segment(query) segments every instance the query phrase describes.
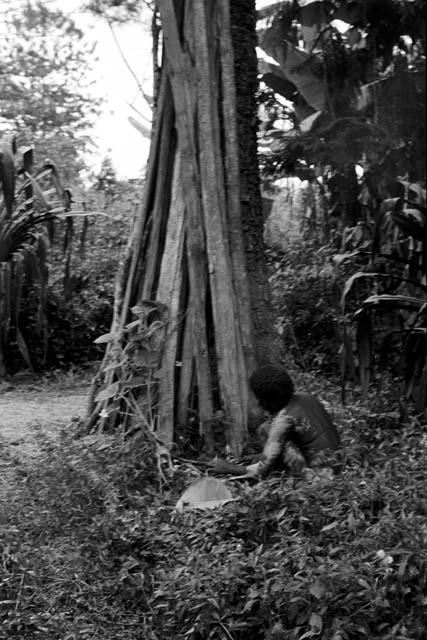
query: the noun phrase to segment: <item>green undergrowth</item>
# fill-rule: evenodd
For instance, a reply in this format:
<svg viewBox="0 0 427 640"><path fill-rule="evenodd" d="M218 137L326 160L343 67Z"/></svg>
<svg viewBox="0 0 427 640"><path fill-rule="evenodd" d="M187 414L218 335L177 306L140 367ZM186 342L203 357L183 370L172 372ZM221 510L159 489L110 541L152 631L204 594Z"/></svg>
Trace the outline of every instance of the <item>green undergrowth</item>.
<svg viewBox="0 0 427 640"><path fill-rule="evenodd" d="M148 443L139 435L124 443L120 437L100 435L77 439L65 432L59 442L42 441L43 455L34 461L15 460L3 447L2 464L10 476L0 521L0 639L43 640L105 639L154 640L242 640L319 638L329 640L381 639L420 640L424 637L427 602L427 499L425 491L427 460L427 426L414 418L403 427L384 399L372 397L369 407L354 402L345 409L334 403L335 413L345 443L345 464L340 476L306 474L303 478L272 477L255 485L228 483L238 500L212 512L177 512L172 509L184 487L198 475L192 466L180 466L160 483L155 459ZM325 390L325 400L337 397L332 386Z"/></svg>

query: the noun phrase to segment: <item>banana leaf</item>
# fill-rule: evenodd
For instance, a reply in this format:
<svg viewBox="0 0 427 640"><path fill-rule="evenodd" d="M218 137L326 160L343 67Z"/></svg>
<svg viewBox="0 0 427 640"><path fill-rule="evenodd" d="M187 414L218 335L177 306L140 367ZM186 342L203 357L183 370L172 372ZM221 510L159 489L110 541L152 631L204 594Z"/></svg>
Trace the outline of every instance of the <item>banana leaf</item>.
<svg viewBox="0 0 427 640"><path fill-rule="evenodd" d="M352 289L355 282L363 278L379 277L384 276L384 274L373 272L357 272L351 276L346 280L340 302L341 310L343 314L345 311L346 300L348 295Z"/></svg>
<svg viewBox="0 0 427 640"><path fill-rule="evenodd" d="M366 308L374 306L385 306L398 309L418 310L424 305L424 301L420 299L408 296L387 294L371 295L363 301L362 308L355 313L355 318L359 313L363 313Z"/></svg>
<svg viewBox="0 0 427 640"><path fill-rule="evenodd" d="M300 22L305 48L310 52L315 46L319 39L319 35L327 23L326 14L324 7L323 0L298 0Z"/></svg>
<svg viewBox="0 0 427 640"><path fill-rule="evenodd" d="M307 52L300 49L289 41L289 25L277 16L269 28L259 32L259 47L280 66L277 70L273 64L267 71L284 79L296 86L299 93L314 111L324 111L326 107L326 92L323 78L316 76L310 68L313 63L320 63L320 59Z"/></svg>
<svg viewBox="0 0 427 640"><path fill-rule="evenodd" d="M17 149L15 141L11 143L2 143L0 150L0 186L3 196L0 206L0 347L1 370L0 375L4 375L4 348L9 339L10 327L13 319L18 347L27 365L31 368L31 360L28 348L19 326L19 319L22 301L22 289L24 280L31 281L38 279L40 283L37 317L37 326L43 330L45 354L47 350L46 304L47 270L47 256L50 244L48 234L52 237L52 225L59 215L71 209L71 193L63 187L56 169L52 163L47 163L34 175L33 170L33 152L31 148Z"/></svg>
<svg viewBox="0 0 427 640"><path fill-rule="evenodd" d="M151 132L151 127L148 127L143 123L135 118L129 115L128 119L130 123L137 131L139 131L143 137L150 139L152 131Z"/></svg>

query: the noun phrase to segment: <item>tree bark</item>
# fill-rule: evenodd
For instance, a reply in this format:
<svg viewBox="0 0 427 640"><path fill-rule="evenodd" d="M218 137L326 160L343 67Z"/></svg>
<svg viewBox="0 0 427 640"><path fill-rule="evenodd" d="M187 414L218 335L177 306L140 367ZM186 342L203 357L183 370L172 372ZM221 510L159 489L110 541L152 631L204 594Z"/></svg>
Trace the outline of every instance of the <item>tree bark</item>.
<svg viewBox="0 0 427 640"><path fill-rule="evenodd" d="M259 174L257 160L257 109L256 94L258 89L256 48L257 44L255 1L239 0L230 0L230 16L232 47L234 54L236 93L237 132L239 144L238 158L240 175L240 189L241 219L243 227L243 237L249 283L249 293L255 343L255 359L258 364L278 362L280 351L280 339L274 327L274 316L271 303L265 247L263 239L263 221Z"/></svg>

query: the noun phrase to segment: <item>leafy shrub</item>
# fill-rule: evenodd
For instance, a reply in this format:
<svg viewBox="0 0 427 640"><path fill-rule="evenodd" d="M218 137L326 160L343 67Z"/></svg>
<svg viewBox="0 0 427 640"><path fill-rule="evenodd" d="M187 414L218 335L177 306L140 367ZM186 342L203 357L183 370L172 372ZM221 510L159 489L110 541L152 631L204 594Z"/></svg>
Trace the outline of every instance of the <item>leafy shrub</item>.
<svg viewBox="0 0 427 640"><path fill-rule="evenodd" d="M426 405L427 373L427 337L425 287L426 260L425 231L426 220L425 191L420 185L396 180L396 187L404 193L399 197L384 200L377 214L372 241L372 252L369 266L355 273L346 281L343 291L341 307L342 315L346 328L347 338L344 342L344 357L349 369L354 369L353 356L357 356L362 392L367 395L372 370L377 363L399 372L404 386L404 397L414 399L418 411L423 411ZM349 307L354 306L356 300L358 306L349 314ZM351 321L356 325L355 331L351 332ZM354 347L351 339L352 332Z"/></svg>
<svg viewBox="0 0 427 640"><path fill-rule="evenodd" d="M49 351L53 356L45 364L65 367L102 357L104 349L92 342L99 336L110 330L114 295L114 283L123 249L130 234L131 224L139 201L141 186L139 182L118 182L112 175L109 180L100 183L99 188L91 188L85 196L85 210L94 214L80 220L76 219L73 226L73 240L65 265L61 247L66 243L67 229L56 237L51 266L52 275L48 301Z"/></svg>
<svg viewBox="0 0 427 640"><path fill-rule="evenodd" d="M151 601L153 627L161 638L182 638L296 638L381 638L396 637L421 639L423 632L424 591L426 584L425 561L417 551L427 543L424 521L427 506L422 496L421 484L425 461L408 472L396 472L396 455L392 458L390 467L361 469L358 458L362 453L357 446L350 448L347 470L339 478L298 482L271 479L253 489L240 488L241 502L231 504L221 511L205 515L188 514L161 527L165 547L160 546L153 573L156 578ZM168 548L168 558L163 560L162 553ZM412 432L413 447L418 437Z"/></svg>
<svg viewBox="0 0 427 640"><path fill-rule="evenodd" d="M232 485L239 500L213 512L175 512L172 506L196 472L182 465L160 482L155 453L146 439L139 434L124 443L120 436L97 435L74 441L68 434L57 444L45 443L45 458L27 466L21 464L8 498L8 529L0 531L3 572L0 581L2 638L49 639L78 636L83 639L120 638L158 640L233 640L274 638L342 640L377 639L421 640L424 636L427 565L424 550L427 544L425 482L427 455L427 426L414 422L402 427L393 413L373 413L374 397L369 415L364 406L352 405L339 415L346 457L343 474L333 477L320 474L292 480L278 475L254 486ZM379 410L390 402L385 396L377 406Z"/></svg>
<svg viewBox="0 0 427 640"><path fill-rule="evenodd" d="M31 354L31 364L36 371L46 371L53 368L62 369L73 365L78 366L102 358L103 350L93 342L99 334L109 330L111 321L113 300L106 295L93 295L97 292L85 291L67 300L62 296L56 294L48 287L45 311L46 323L44 328L37 327L37 316L36 299L33 293L34 287L28 287L23 297L24 309L21 315L21 329ZM7 351L10 368L10 372L14 373L25 365L15 342L11 341Z"/></svg>
<svg viewBox="0 0 427 640"><path fill-rule="evenodd" d="M37 283L33 283L23 289L20 328L29 350L32 366L38 371L54 367L65 368L102 358L104 349L93 342L96 338L110 330L114 293L114 282L123 248L128 238L132 219L139 197L140 183L107 183L106 192L92 189L87 193L87 203L76 203L87 215L67 219L67 225L57 229L49 252L49 285L41 293ZM8 358L12 373L26 364L19 352L17 342L13 340L8 346ZM42 293L44 301L44 315L40 323L39 306L35 303Z"/></svg>
<svg viewBox="0 0 427 640"><path fill-rule="evenodd" d="M135 437L124 446L121 437L86 438L74 442L69 429L56 444L40 437L40 445L44 451L41 459L29 467L11 458L17 469L8 494L8 513L9 527L0 526L0 552L2 559L2 573L0 579L0 596L3 604L0 613L0 639L18 638L22 640L65 638L77 633L80 638L124 638L132 629L136 635L140 624L139 616L122 616L119 596L122 580L116 572L120 557L110 556L109 519L113 522L119 537L121 521L129 523L129 493L133 492L133 508L142 507L149 500L156 478L155 459L148 444ZM115 619L116 634L109 633L109 624ZM147 496L141 497L141 490L147 490Z"/></svg>
<svg viewBox="0 0 427 640"><path fill-rule="evenodd" d="M329 259L333 249L324 248L320 253L317 245L301 239L298 244L283 252L269 250L269 260L272 274L270 280L278 327L283 339L283 347L287 357L305 367L323 371L324 373L337 375L339 371L339 359L338 348L341 340L338 319L338 309L339 291L336 279L336 273Z"/></svg>

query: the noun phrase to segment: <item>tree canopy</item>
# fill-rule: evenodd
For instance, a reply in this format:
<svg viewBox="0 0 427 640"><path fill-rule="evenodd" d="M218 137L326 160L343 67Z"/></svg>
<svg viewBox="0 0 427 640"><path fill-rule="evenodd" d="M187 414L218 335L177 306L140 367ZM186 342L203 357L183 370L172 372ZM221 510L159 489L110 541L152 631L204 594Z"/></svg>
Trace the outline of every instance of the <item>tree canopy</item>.
<svg viewBox="0 0 427 640"><path fill-rule="evenodd" d="M20 143L34 146L37 156L42 159L47 156L54 161L66 179L73 178L82 167L82 154L89 147L88 128L97 109L97 101L91 90L91 60L94 56L94 45L89 42L70 16L41 2L30 2L9 6L3 15L2 40L3 44L0 65L0 121L2 129L18 134Z"/></svg>
<svg viewBox="0 0 427 640"><path fill-rule="evenodd" d="M397 0L358 2L331 2L322 0L294 2L286 0L267 7L259 12L260 69L262 82L276 93L287 107L282 109L290 122L285 133L275 126L274 114L266 115L262 129L267 133L264 145L265 169L310 177L315 167L330 165L336 168L358 162L389 176L406 175L412 181L425 179L425 128L423 115L425 107L425 2Z"/></svg>

